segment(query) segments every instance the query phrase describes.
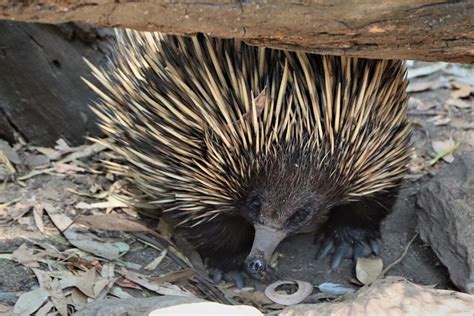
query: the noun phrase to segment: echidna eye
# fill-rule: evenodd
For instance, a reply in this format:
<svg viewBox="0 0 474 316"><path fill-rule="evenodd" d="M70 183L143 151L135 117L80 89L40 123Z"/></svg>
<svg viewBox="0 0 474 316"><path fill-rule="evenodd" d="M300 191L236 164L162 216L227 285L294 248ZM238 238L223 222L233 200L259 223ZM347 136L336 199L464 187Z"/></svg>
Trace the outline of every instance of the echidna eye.
<svg viewBox="0 0 474 316"><path fill-rule="evenodd" d="M247 204L247 211L250 217L255 218L259 215L261 209L262 203L259 197L258 196L254 196L250 198Z"/></svg>
<svg viewBox="0 0 474 316"><path fill-rule="evenodd" d="M298 225L302 223L307 220L308 216L309 216L309 212L307 208L299 208L288 218L287 223L289 225Z"/></svg>

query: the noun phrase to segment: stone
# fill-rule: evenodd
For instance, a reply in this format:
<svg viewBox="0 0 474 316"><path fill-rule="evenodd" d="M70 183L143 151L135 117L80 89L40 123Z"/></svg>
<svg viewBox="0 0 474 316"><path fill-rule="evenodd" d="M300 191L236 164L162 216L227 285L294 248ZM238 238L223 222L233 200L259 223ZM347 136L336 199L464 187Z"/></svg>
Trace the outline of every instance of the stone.
<svg viewBox="0 0 474 316"><path fill-rule="evenodd" d="M373 315L389 315L393 316L412 315L441 315L472 316L472 311L474 311L474 296L455 291L434 289L414 284L400 277L388 277L386 278L377 280L369 287L365 287L358 291L353 297L341 302L336 302L313 304L301 304L285 308L279 315L282 316L299 316L344 315L358 316Z"/></svg>
<svg viewBox="0 0 474 316"><path fill-rule="evenodd" d="M201 302L205 300L183 296L156 296L158 297L140 298L110 299L98 300L88 304L76 313L76 316L138 316L147 315L156 309L171 306L188 303Z"/></svg>
<svg viewBox="0 0 474 316"><path fill-rule="evenodd" d="M202 315L206 314L221 315L263 316L263 314L253 307L244 305L226 305L187 296L176 296L169 295L146 298L115 299L99 300L86 305L86 306L75 314L78 316L130 316L153 315Z"/></svg>
<svg viewBox="0 0 474 316"><path fill-rule="evenodd" d="M468 152L448 166L421 187L417 197L417 204L419 208L417 212L417 229L422 240L430 245L440 260L448 269L452 282L460 289L468 293L474 293L474 165L474 152Z"/></svg>

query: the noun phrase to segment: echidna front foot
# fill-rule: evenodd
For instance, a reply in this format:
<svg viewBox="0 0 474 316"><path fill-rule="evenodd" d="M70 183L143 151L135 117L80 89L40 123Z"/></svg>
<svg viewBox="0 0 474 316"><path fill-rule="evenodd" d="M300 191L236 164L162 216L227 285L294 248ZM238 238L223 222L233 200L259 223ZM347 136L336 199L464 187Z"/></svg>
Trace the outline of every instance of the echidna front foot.
<svg viewBox="0 0 474 316"><path fill-rule="evenodd" d="M372 254L380 255L381 245L380 225L383 220L391 210L395 201L396 193L396 189L393 192L368 198L360 201L335 207L330 211L329 218L323 229L321 237L319 239L319 247L317 258L322 259L332 253L331 266L332 269L337 268L345 257L351 257L355 260L360 257L366 257Z"/></svg>
<svg viewBox="0 0 474 316"><path fill-rule="evenodd" d="M350 226L331 226L333 225L327 227L323 236L319 241L320 245L317 256L318 259L322 259L326 257L331 253L333 254L331 260L331 268L334 269L338 267L342 261L344 259L352 256L354 260L360 257L366 257L372 254L377 255L380 253L380 249L381 241L379 229Z"/></svg>
<svg viewBox="0 0 474 316"><path fill-rule="evenodd" d="M206 259L206 264L209 270L209 273L212 279L215 284L219 284L223 280L233 283L239 289L245 287L245 274L243 266L245 255L244 253L231 255L227 254L220 254L220 255L216 253L217 256L213 256Z"/></svg>
<svg viewBox="0 0 474 316"><path fill-rule="evenodd" d="M234 283L236 287L240 288L244 286L244 262L250 251L254 235L254 231L253 226L246 221L243 217L233 215L223 214L210 221L186 230L185 235L190 242L194 245L204 260L207 267L214 282L219 283L223 278Z"/></svg>
<svg viewBox="0 0 474 316"><path fill-rule="evenodd" d="M219 283L224 279L233 283L239 289L243 288L245 285L244 272L241 270L235 270L224 273L222 270L218 270L216 269L212 271L211 272L211 276L214 283L217 284Z"/></svg>

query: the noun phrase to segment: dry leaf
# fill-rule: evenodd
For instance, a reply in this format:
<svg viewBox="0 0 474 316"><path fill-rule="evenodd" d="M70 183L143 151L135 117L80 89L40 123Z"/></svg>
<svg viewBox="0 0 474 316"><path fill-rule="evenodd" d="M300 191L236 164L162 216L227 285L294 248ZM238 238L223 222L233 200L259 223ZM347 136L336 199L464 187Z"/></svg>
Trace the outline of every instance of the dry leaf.
<svg viewBox="0 0 474 316"><path fill-rule="evenodd" d="M71 257L66 261L68 261L68 265L69 269L73 270L74 269L82 270L86 269L90 269L93 267L98 267L98 270L100 270L100 262L96 259L89 260L84 258L76 257Z"/></svg>
<svg viewBox="0 0 474 316"><path fill-rule="evenodd" d="M6 156L2 150L0 150L0 165L2 165L3 164L6 168L7 176L10 175L12 175L16 173L16 169L15 168L10 161Z"/></svg>
<svg viewBox="0 0 474 316"><path fill-rule="evenodd" d="M40 232L44 234L45 233L44 228L44 224L42 218L43 212L44 210L43 205L39 204L36 204L33 209L33 215L36 226Z"/></svg>
<svg viewBox="0 0 474 316"><path fill-rule="evenodd" d="M173 283L173 284L185 279L189 279L193 277L196 273L191 269L184 269L184 270L172 272L166 274L158 277L150 277L150 280L157 283L161 284L166 283Z"/></svg>
<svg viewBox="0 0 474 316"><path fill-rule="evenodd" d="M416 110L421 111L425 111L433 108L437 106L436 105L431 103L421 103L417 105Z"/></svg>
<svg viewBox="0 0 474 316"><path fill-rule="evenodd" d="M246 121L251 124L253 117L253 109L255 109L255 113L257 118L260 116L263 111L267 100L266 87L259 93L259 94L255 99L254 97L252 104L251 109L242 115L241 119L239 119L235 121L228 124L228 126L236 125L242 122L242 120Z"/></svg>
<svg viewBox="0 0 474 316"><path fill-rule="evenodd" d="M134 272L124 269L121 270L121 274L130 280L138 284L143 287L162 295L168 295L187 296L194 297L194 295L186 290L182 289L175 285L171 284L159 284L155 282L149 280L147 276Z"/></svg>
<svg viewBox="0 0 474 316"><path fill-rule="evenodd" d="M281 280L283 281L278 281L271 284L266 287L264 292L267 297L274 302L283 305L292 305L297 304L301 302L309 296L313 291L313 285L307 282L297 280L293 281L285 281ZM298 288L297 291L291 294L282 294L276 291L277 287L286 284L295 284L296 283Z"/></svg>
<svg viewBox="0 0 474 316"><path fill-rule="evenodd" d="M443 115L438 115L428 120L428 121L433 123L433 125L438 126L443 126L448 124L451 120L450 118Z"/></svg>
<svg viewBox="0 0 474 316"><path fill-rule="evenodd" d="M97 297L97 299L103 299L110 291L113 287L118 278L119 277L115 277L115 265L112 263L108 263L104 264L100 273L101 276L103 281L97 282L97 283L94 288L94 292L96 293Z"/></svg>
<svg viewBox="0 0 474 316"><path fill-rule="evenodd" d="M144 268L145 270L152 271L156 269L157 267L165 257L167 253L167 249L165 249L160 252L159 256L158 256L147 265Z"/></svg>
<svg viewBox="0 0 474 316"><path fill-rule="evenodd" d="M55 150L51 148L41 147L37 147L33 146L31 148L45 155L52 161L58 160L58 159L64 154L59 151Z"/></svg>
<svg viewBox="0 0 474 316"><path fill-rule="evenodd" d="M109 283L109 280L103 278L99 278L95 283L93 287L94 297L98 297L101 292L106 288Z"/></svg>
<svg viewBox="0 0 474 316"><path fill-rule="evenodd" d="M11 308L10 307L10 306L2 304L0 304L0 313L5 313L9 312Z"/></svg>
<svg viewBox="0 0 474 316"><path fill-rule="evenodd" d="M5 141L0 139L0 149L8 160L14 164L20 164L21 162L21 160L19 156L15 150Z"/></svg>
<svg viewBox="0 0 474 316"><path fill-rule="evenodd" d="M97 193L97 191L93 192L90 190L87 192L78 191L72 188L66 188L66 191L76 194L76 195L88 197L99 199L104 199L111 193L107 191L101 191Z"/></svg>
<svg viewBox="0 0 474 316"><path fill-rule="evenodd" d="M49 281L48 286L45 288L49 291L50 299L55 307L59 314L63 316L67 316L68 315L67 311L67 307L65 299L65 296L63 292L59 282L57 279L54 279Z"/></svg>
<svg viewBox="0 0 474 316"><path fill-rule="evenodd" d="M43 288L39 288L22 294L18 299L14 307L14 312L18 314L25 315L31 315L40 308L43 304L48 298L49 294L47 290Z"/></svg>
<svg viewBox="0 0 474 316"><path fill-rule="evenodd" d="M464 65L454 64L449 64L449 67L448 67L442 71L447 74L452 75L451 78L456 80L467 84L474 85L474 74L471 69L467 69Z"/></svg>
<svg viewBox="0 0 474 316"><path fill-rule="evenodd" d="M15 220L17 220L22 217L27 213L29 212L31 208L33 208L35 204L31 202L27 201L25 202L21 202L17 203L12 207L10 208L9 213L10 217Z"/></svg>
<svg viewBox="0 0 474 316"><path fill-rule="evenodd" d="M44 202L43 206L48 215L55 226L62 232L68 228L73 222L69 217L64 214L58 209L50 204Z"/></svg>
<svg viewBox="0 0 474 316"><path fill-rule="evenodd" d="M3 210L12 205L22 200L22 199L23 198L19 197L4 203L0 203L0 210Z"/></svg>
<svg viewBox="0 0 474 316"><path fill-rule="evenodd" d="M42 270L36 269L32 269L36 276L40 285L40 287L45 289L48 291L50 299L52 303L56 308L59 313L64 316L67 316L67 307L65 301L65 297L62 291L61 285L58 278L52 279L50 273Z"/></svg>
<svg viewBox="0 0 474 316"><path fill-rule="evenodd" d="M441 88L448 88L449 86L449 80L444 77L440 77L432 80L422 80L410 81L406 91L410 93L415 92L420 92L430 90L435 90Z"/></svg>
<svg viewBox="0 0 474 316"><path fill-rule="evenodd" d="M28 248L26 244L24 243L16 250L12 253L12 259L18 262L27 267L34 268L40 267L37 261L41 259L42 258L36 255L35 255L33 250Z"/></svg>
<svg viewBox="0 0 474 316"><path fill-rule="evenodd" d="M54 306L55 305L51 302L53 301L48 300L36 313L35 316L44 316L48 315L51 310Z"/></svg>
<svg viewBox="0 0 474 316"><path fill-rule="evenodd" d="M95 298L94 285L96 281L96 271L95 267L90 269L82 275L76 287L77 288L83 293L89 297L94 298Z"/></svg>
<svg viewBox="0 0 474 316"><path fill-rule="evenodd" d="M106 202L102 202L92 203L91 204L83 202L80 202L74 206L78 209L96 209L94 208L103 209L107 209L112 208L110 209L117 208L123 208L128 207L128 205L121 201L111 196L109 196Z"/></svg>
<svg viewBox="0 0 474 316"><path fill-rule="evenodd" d="M98 143L93 143L95 144L81 146L76 148L74 148L75 152L73 152L68 155L59 161L62 163L70 162L71 161L82 158L88 157L95 154L100 152L106 149L107 148L103 145Z"/></svg>
<svg viewBox="0 0 474 316"><path fill-rule="evenodd" d="M448 139L450 140L442 141L432 141L432 146L437 155L431 162L431 164L432 164L436 163L439 159L443 159L444 161L448 163L452 163L454 161L454 157L452 154L459 144L456 144L454 140L452 139Z"/></svg>
<svg viewBox="0 0 474 316"><path fill-rule="evenodd" d="M63 174L68 174L73 173L84 172L87 170L76 165L71 163L67 164L65 163L55 162L57 163L53 163L53 165L55 169L56 172Z"/></svg>
<svg viewBox="0 0 474 316"><path fill-rule="evenodd" d="M34 170L28 173L27 174L17 178L17 180L24 181L28 179L32 178L36 176L44 174L48 174L54 171L54 168L48 168L46 169L38 170Z"/></svg>
<svg viewBox="0 0 474 316"><path fill-rule="evenodd" d="M70 152L78 148L79 147L73 148L72 148L68 145L64 139L61 138L57 140L56 143L55 149L56 149L62 152L67 153L65 152Z"/></svg>
<svg viewBox="0 0 474 316"><path fill-rule="evenodd" d="M140 286L130 280L127 279L123 277L124 278L119 278L116 282L117 285L121 287L135 289L140 289Z"/></svg>
<svg viewBox="0 0 474 316"><path fill-rule="evenodd" d="M129 232L146 232L151 230L144 225L135 221L122 218L117 215L113 214L103 214L105 215L100 215L80 216L76 219L75 219L74 223L83 225L92 228L104 230L118 231Z"/></svg>
<svg viewBox="0 0 474 316"><path fill-rule="evenodd" d="M78 309L87 304L87 296L82 293L79 289L75 288L73 288L71 292L71 298L73 303L76 308L77 309Z"/></svg>
<svg viewBox="0 0 474 316"><path fill-rule="evenodd" d="M62 277L60 281L60 285L61 289L69 288L71 287L75 287L78 283L80 279L79 277L71 274L68 276Z"/></svg>
<svg viewBox="0 0 474 316"><path fill-rule="evenodd" d="M454 106L461 109L467 109L472 108L473 104L474 103L470 101L466 101L458 99L448 99L446 102L446 104L450 106Z"/></svg>
<svg viewBox="0 0 474 316"><path fill-rule="evenodd" d="M382 272L383 268L383 263L382 259L378 258L374 259L370 258L358 258L356 265L356 276L359 281L365 285L373 282L379 277Z"/></svg>
<svg viewBox="0 0 474 316"><path fill-rule="evenodd" d="M265 105L267 101L267 97L266 88L264 88L259 94L258 96L254 98L254 102L251 106L255 105L255 111L257 119L260 116L264 109ZM252 119L252 112L253 110L249 111L251 112L246 113L241 117L246 120L250 123Z"/></svg>
<svg viewBox="0 0 474 316"><path fill-rule="evenodd" d="M452 84L452 88L456 89L451 92L451 97L455 99L463 98L467 98L468 97L472 94L474 93L474 86L458 81L454 81L450 83Z"/></svg>
<svg viewBox="0 0 474 316"><path fill-rule="evenodd" d="M221 289L225 295L231 298L238 298L238 300L244 304L252 305L260 307L267 306L275 303L267 297L264 292L260 291L256 291L253 287L247 287L240 289L231 288L225 289Z"/></svg>
<svg viewBox="0 0 474 316"><path fill-rule="evenodd" d="M412 68L408 69L407 74L407 79L409 79L417 77L426 76L437 72L446 68L446 67L450 64L438 62L440 63L433 63L427 66L415 68Z"/></svg>
<svg viewBox="0 0 474 316"><path fill-rule="evenodd" d="M46 288L51 281L51 277L50 277L49 273L43 270L32 268L33 271L37 279L40 286L40 287L45 288Z"/></svg>
<svg viewBox="0 0 474 316"><path fill-rule="evenodd" d="M110 290L109 294L110 294L119 298L133 298L133 296L129 294L119 287L115 286ZM138 285L137 288L139 288Z"/></svg>
<svg viewBox="0 0 474 316"><path fill-rule="evenodd" d="M87 233L80 232L73 229L69 229L63 232L63 233L66 238L71 244L80 249L98 256L104 258L111 260L117 260L120 256L120 252L119 248L110 243L101 241L97 241L97 236Z"/></svg>

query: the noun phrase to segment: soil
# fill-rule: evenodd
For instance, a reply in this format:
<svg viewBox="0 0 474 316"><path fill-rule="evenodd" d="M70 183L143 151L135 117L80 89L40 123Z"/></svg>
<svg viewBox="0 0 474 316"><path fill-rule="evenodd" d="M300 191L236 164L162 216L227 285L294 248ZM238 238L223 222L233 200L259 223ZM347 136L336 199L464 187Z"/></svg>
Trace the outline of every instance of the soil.
<svg viewBox="0 0 474 316"><path fill-rule="evenodd" d="M0 190L0 206L4 203L11 203L9 207L0 208L0 303L11 307L15 301L11 294L19 295L38 286L32 270L23 264L18 263L7 256L24 243L31 247L35 247L33 243L54 245L61 251L70 250L71 246L66 246L51 237L59 232L46 214L42 216L45 228L43 233L39 230L32 214L31 206L47 202L53 204L69 217L74 219L79 215L93 215L109 213L133 215L133 211L112 207L105 210L96 208L82 209L77 207L79 202L93 203L98 202L97 198L81 196L77 192L105 191L114 183L108 174L103 173L99 159L104 158L103 152L82 160L85 165L91 167L87 172L55 172L43 174L18 182L7 182ZM474 149L473 100L470 96L461 100L471 107L458 107L447 105L453 91L452 87L447 86L412 94L409 109L410 118L414 124L413 143L415 148L409 174L404 183L393 212L384 223L382 229L383 245L381 257L386 266L398 259L416 232L416 194L420 186L430 177L434 176L443 168L450 168L449 163L441 160L432 166L428 163L435 155L432 146L432 141L445 141L452 137L460 146L454 151L454 158ZM281 255L277 268L277 278L305 280L315 285L327 282L343 284L354 287L354 263L350 260L344 260L340 267L334 270L329 269L328 259L320 261L315 259L316 247L313 241L316 236L305 234L285 240L277 250ZM389 271L386 275L401 276L415 283L445 289L454 289L446 269L439 261L429 246L416 238L409 248L405 257ZM108 233L100 232L100 237L107 240L126 241L130 247L128 253L119 259L131 270L136 269L141 273L149 275L161 275L181 269L178 263L167 255L153 272L142 268L160 255L161 251L138 240L132 234L115 232ZM411 82L433 82L448 74L439 71L431 75L415 79ZM133 296L139 297L157 294L139 287L134 290L125 290ZM34 151L24 144L17 149L23 160ZM28 174L30 168L23 165L15 166L21 175ZM264 284L249 282L257 289L263 290ZM428 63L414 63L417 68L433 65ZM472 69L464 67L473 77ZM440 120L445 120L446 125L439 125ZM48 270L42 263L39 267ZM100 259L103 264L108 260Z"/></svg>

